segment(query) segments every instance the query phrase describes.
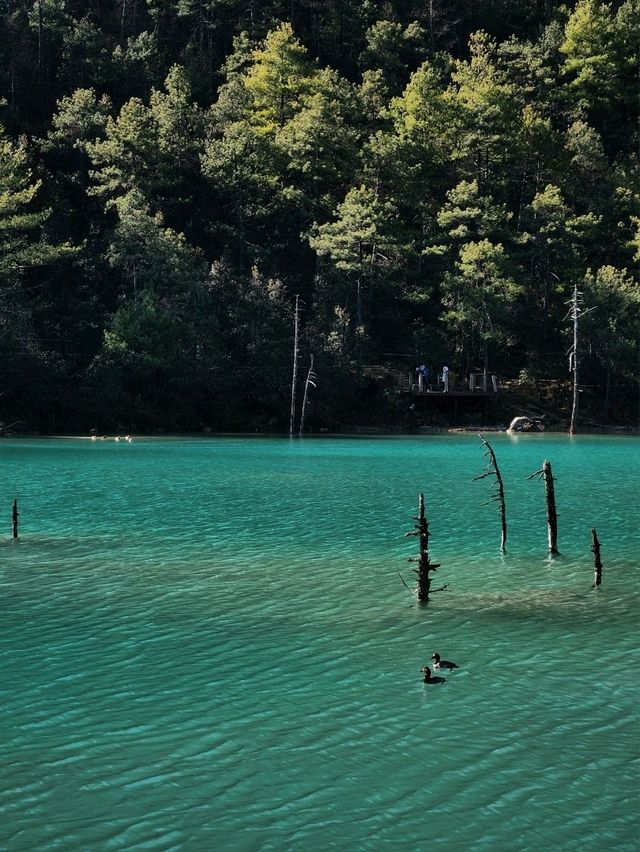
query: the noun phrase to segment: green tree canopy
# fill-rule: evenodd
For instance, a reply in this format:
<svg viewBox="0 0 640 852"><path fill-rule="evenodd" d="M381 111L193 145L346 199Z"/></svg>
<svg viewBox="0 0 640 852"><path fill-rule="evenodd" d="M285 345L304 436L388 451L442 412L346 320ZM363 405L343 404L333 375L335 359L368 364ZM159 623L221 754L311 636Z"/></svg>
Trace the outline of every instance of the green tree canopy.
<svg viewBox="0 0 640 852"><path fill-rule="evenodd" d="M28 269L50 263L75 251L67 244L56 244L46 239L45 224L50 215L50 210L36 207L36 197L41 187L41 181L34 179L29 165L26 147L22 144L15 145L0 131L0 276L12 279Z"/></svg>
<svg viewBox="0 0 640 852"><path fill-rule="evenodd" d="M510 342L508 317L515 304L521 289L511 275L510 262L501 244L494 244L484 239L477 242L469 242L462 246L453 271L446 275L442 284L444 311L441 319L455 336L458 360L467 370L481 357L484 367L488 369L489 345L500 343L503 347Z"/></svg>
<svg viewBox="0 0 640 852"><path fill-rule="evenodd" d="M92 176L95 182L92 192L107 200L124 195L133 190L149 195L156 191L163 182L161 167L159 136L157 125L150 111L139 98L133 98L124 105L115 119L109 116L106 125L104 138L85 145L93 166Z"/></svg>
<svg viewBox="0 0 640 852"><path fill-rule="evenodd" d="M277 128L282 127L300 109L303 96L310 91L314 70L307 57L306 50L295 36L290 24L283 23L279 28L269 33L264 42L263 47L254 53L254 64L246 75L245 86L252 99L251 117L253 122L265 133L273 133Z"/></svg>

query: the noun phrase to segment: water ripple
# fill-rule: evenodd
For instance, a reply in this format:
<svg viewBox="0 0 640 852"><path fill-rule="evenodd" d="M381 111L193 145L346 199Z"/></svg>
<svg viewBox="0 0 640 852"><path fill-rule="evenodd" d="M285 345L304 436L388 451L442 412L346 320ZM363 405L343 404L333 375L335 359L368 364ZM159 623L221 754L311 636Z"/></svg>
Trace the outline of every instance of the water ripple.
<svg viewBox="0 0 640 852"><path fill-rule="evenodd" d="M528 517L515 518L509 554L497 554L494 524L468 480L470 441L436 442L204 442L132 444L125 469L120 450L64 444L65 464L56 461L56 500L41 483L41 470L56 459L51 447L4 459L6 477L22 481L33 522L17 546L0 541L4 629L0 638L0 723L5 749L0 801L0 846L10 851L33 849L266 849L487 849L637 850L638 697L637 676L638 551L630 495L623 490L629 459L615 455L607 461L622 483L621 500L598 522L608 546L605 585L594 593L589 551L578 521L564 521L561 559L547 560L544 539L527 522L540 513L531 484L509 482ZM433 553L443 565L436 576L451 587L420 607L398 580L415 543L401 537L410 524L420 477L428 484ZM581 506L597 506L597 485L580 486L574 460L554 444L554 470L576 488L563 517L577 517ZM460 664L438 688L423 684L418 670L436 650ZM534 452L504 444L502 450L519 475L536 470ZM83 521L81 530L72 527L68 514Z"/></svg>

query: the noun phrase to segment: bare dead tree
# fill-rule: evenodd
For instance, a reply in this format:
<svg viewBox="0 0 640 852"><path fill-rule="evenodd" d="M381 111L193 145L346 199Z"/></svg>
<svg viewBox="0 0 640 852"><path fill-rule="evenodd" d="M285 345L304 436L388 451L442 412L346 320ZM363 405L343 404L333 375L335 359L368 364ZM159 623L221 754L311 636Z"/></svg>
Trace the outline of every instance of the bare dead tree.
<svg viewBox="0 0 640 852"><path fill-rule="evenodd" d="M1 437L10 432L11 429L16 426L21 424L24 421L18 420L6 425L4 422L0 421L0 437Z"/></svg>
<svg viewBox="0 0 640 852"><path fill-rule="evenodd" d="M314 362L313 353L310 357L310 365L305 382L303 399L301 411L299 434L302 435L304 431L304 426L306 411L308 400L308 391L310 386L316 388L315 380L317 379L317 376L313 370Z"/></svg>
<svg viewBox="0 0 640 852"><path fill-rule="evenodd" d="M448 583L437 589L431 589L431 573L436 571L441 565L430 562L428 547L429 537L428 521L425 514L423 494L419 494L419 513L413 518L416 522L414 531L406 533L406 537L415 536L419 538L419 557L407 560L418 564L418 569L413 569L417 579L416 587L412 591L416 594L419 601L428 602L430 594L447 589ZM401 576L402 583L408 587Z"/></svg>
<svg viewBox="0 0 640 852"><path fill-rule="evenodd" d="M547 514L548 546L548 553L555 555L559 553L557 546L557 516L555 500L554 478L552 474L550 461L546 460L543 463L543 468L528 477L529 480L535 477L544 479Z"/></svg>
<svg viewBox="0 0 640 852"><path fill-rule="evenodd" d="M591 550L594 558L594 581L593 588L597 588L601 585L602 575L602 565L600 553L600 543L598 539L596 529L592 528L591 532L592 536Z"/></svg>
<svg viewBox="0 0 640 852"><path fill-rule="evenodd" d="M299 330L299 306L300 302L299 295L296 295L294 322L294 338L293 361L291 396L290 423L289 435L293 436L295 417L298 360L299 350L298 344Z"/></svg>
<svg viewBox="0 0 640 852"><path fill-rule="evenodd" d="M583 294L578 290L576 281L572 297L569 301L569 310L564 319L571 318L573 325L573 342L568 352L569 358L569 370L573 375L573 390L572 407L569 431L569 435L575 435L577 428L579 401L579 368L580 364L579 353L579 320L596 308L590 308L585 310L583 306Z"/></svg>
<svg viewBox="0 0 640 852"><path fill-rule="evenodd" d="M491 499L487 502L497 502L498 506L501 524L501 543L500 548L503 553L506 549L507 532L506 509L503 481L494 451L490 444L486 441L482 435L478 435L486 449L483 457L488 459L485 470L481 475L474 477L473 481L477 481L491 476L495 476L494 490Z"/></svg>

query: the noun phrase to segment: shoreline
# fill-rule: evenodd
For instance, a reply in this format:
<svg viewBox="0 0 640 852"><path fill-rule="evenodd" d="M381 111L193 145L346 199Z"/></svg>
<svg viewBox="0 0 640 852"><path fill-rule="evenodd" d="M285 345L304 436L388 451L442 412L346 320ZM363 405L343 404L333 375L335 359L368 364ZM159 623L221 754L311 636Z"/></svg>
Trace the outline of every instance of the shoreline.
<svg viewBox="0 0 640 852"><path fill-rule="evenodd" d="M364 426L353 426L340 431L325 430L306 433L302 435L294 434L293 438L402 437L422 437L431 435L484 434L507 434L520 437L552 435L569 435L566 429L551 428L533 432L523 431L509 432L507 428L493 425L483 426L425 427L409 430ZM63 440L77 440L98 443L134 443L141 440L151 440L196 438L243 437L250 438L263 437L290 438L287 432L254 431L216 432L207 430L195 432L191 431L179 432L154 432L135 434L126 437L118 435L56 434L50 433L42 434L31 432L4 434L0 435L0 440L20 439ZM573 437L591 435L640 437L640 426L620 426L595 427L591 426L579 430Z"/></svg>

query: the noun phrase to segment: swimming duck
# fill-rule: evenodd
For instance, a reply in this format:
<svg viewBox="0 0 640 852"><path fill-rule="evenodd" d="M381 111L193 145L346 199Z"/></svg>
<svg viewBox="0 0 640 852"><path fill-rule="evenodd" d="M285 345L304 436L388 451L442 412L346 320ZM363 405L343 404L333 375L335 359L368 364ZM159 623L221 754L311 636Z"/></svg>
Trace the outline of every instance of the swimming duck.
<svg viewBox="0 0 640 852"><path fill-rule="evenodd" d="M445 678L438 676L432 676L430 668L428 666L424 666L419 670L424 673L423 682L430 684L441 684L446 682Z"/></svg>
<svg viewBox="0 0 640 852"><path fill-rule="evenodd" d="M433 653L432 657L434 669L452 669L460 667L453 662L445 660L441 660L439 653Z"/></svg>

